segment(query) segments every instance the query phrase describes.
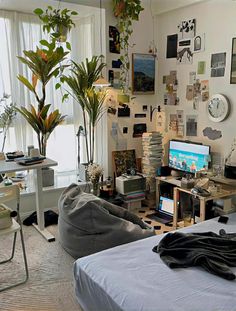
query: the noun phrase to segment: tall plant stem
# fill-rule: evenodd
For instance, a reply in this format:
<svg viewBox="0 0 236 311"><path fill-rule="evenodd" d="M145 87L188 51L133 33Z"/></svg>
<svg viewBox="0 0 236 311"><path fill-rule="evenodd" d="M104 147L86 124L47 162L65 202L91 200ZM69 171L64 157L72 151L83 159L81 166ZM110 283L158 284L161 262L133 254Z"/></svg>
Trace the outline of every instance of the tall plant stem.
<svg viewBox="0 0 236 311"><path fill-rule="evenodd" d="M86 118L85 111L83 108L83 116L84 128L85 134L86 140L85 138L86 147L87 159L87 163L89 163L89 157L88 142L87 135L87 131Z"/></svg>
<svg viewBox="0 0 236 311"><path fill-rule="evenodd" d="M91 157L93 163L94 160L94 153L95 139L95 129L93 125L92 130L92 152Z"/></svg>
<svg viewBox="0 0 236 311"><path fill-rule="evenodd" d="M90 161L88 162L93 163L92 160L93 162L92 157L92 148L91 141L92 143L92 139L91 135L92 137L91 128L91 120L89 123L89 139L90 153Z"/></svg>

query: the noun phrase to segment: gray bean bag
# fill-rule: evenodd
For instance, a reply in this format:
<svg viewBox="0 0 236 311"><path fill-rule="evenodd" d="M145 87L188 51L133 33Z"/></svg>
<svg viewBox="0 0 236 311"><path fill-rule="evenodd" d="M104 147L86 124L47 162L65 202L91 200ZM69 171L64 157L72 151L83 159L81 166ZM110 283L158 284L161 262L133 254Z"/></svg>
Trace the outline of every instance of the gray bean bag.
<svg viewBox="0 0 236 311"><path fill-rule="evenodd" d="M76 259L111 247L141 239L155 235L154 229L142 221L135 215L123 208L107 202L91 194L83 192L77 184L71 184L62 194L59 199L59 219L58 223L59 235L59 240L63 248L72 256Z"/></svg>

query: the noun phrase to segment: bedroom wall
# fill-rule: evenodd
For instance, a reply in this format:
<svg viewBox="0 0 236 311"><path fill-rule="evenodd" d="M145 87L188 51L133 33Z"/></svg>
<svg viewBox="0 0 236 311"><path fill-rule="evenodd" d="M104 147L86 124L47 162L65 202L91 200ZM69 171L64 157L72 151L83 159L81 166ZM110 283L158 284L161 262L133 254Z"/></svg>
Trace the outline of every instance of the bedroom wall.
<svg viewBox="0 0 236 311"><path fill-rule="evenodd" d="M235 121L236 117L236 111L235 107L236 103L236 85L230 83L231 58L232 38L236 36L235 16L236 8L236 2L229 0L211 0L203 2L162 14L158 15L156 27L157 31L158 53L158 86L157 101L165 110L168 121L170 113L175 113L177 109L184 110L184 119L187 114L196 114L198 117L198 128L197 137L185 137L183 138L211 145L213 151L219 152L223 155L228 154L233 139L236 135ZM197 71L197 65L198 61L206 61L206 69L205 74L196 76L201 80L209 80L209 94L210 96L216 93L221 93L227 96L231 103L231 111L229 117L221 123L215 123L210 121L206 113L206 102L199 102L199 110L193 110L193 102L186 100L186 87L189 83L189 72L193 71ZM169 35L177 33L177 26L180 21L188 19L196 18L196 34L200 34L205 33L205 51L193 55L193 63L188 65L183 64L179 65L176 64L176 59L166 59L166 49L167 35ZM165 86L162 82L163 76L168 74L170 70L177 70L178 86L177 94L181 102L176 106L163 106L163 96L165 92ZM226 52L226 65L224 77L210 77L211 53ZM209 126L222 132L222 138L215 140L211 140L203 136L203 129ZM176 137L174 132L168 131L167 137Z"/></svg>
<svg viewBox="0 0 236 311"><path fill-rule="evenodd" d="M141 137L135 138L133 136L133 125L136 123L146 123L148 132L149 131L155 130L156 113L154 113L154 117L152 122L150 122L150 106L157 106L157 93L158 89L156 84L156 94L150 95L132 95L136 97L129 105L131 112L129 117L117 117L117 112L116 115L107 114L107 119L108 150L108 174L112 176L112 151L117 150L123 150L125 146L128 149L136 149L136 157L141 157L142 153ZM155 28L153 33L153 28L155 24L155 16L154 19L154 25L153 23L152 12L150 9L149 2L143 0L144 11L141 12L139 22L133 22L133 33L130 40L131 44L136 44L130 50L130 62L132 59L132 53L148 53L148 49L155 33ZM106 12L107 50L107 71L112 68L112 60L118 59L119 54L114 54L109 52L109 38L108 33L109 25L116 26L116 20L113 15L112 11L112 7L107 7ZM110 93L115 102L119 90L114 89L110 89ZM147 118L134 118L134 113L145 113ZM112 135L112 125L117 124L118 131L117 135ZM123 134L123 127L128 127L128 134ZM142 110L143 105L148 105L147 111ZM115 106L116 108L120 107L116 101ZM131 70L130 72L130 83L131 81Z"/></svg>

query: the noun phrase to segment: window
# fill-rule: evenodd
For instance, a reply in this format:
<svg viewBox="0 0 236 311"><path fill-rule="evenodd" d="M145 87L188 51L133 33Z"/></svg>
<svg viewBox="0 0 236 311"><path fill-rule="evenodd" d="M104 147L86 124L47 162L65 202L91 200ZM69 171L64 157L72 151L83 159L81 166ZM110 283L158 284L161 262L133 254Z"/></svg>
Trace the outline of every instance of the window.
<svg viewBox="0 0 236 311"><path fill-rule="evenodd" d="M20 73L31 79L31 73L27 70L26 66L19 62L16 55L23 55L23 50L35 49L44 35L39 21L37 17L32 15L13 12L8 12L0 11L0 35L1 39L0 60L0 98L2 98L4 93L11 94L11 99L18 107L23 106L27 106L31 103L35 103L35 97L18 81L17 76ZM77 166L77 140L76 133L81 122L78 104L73 102L71 97L67 102L62 103L62 92L55 90L55 81L47 86L47 103L52 104L53 109L58 108L63 115L67 115L65 124L58 126L51 135L48 141L47 152L47 156L57 161L58 165L57 170L60 171L75 170ZM73 60L77 61L82 61L86 57L90 58L94 53L94 17L90 16L76 21L76 27L71 33L72 52L71 53ZM8 134L4 152L18 150L26 151L28 145L33 145L37 148L37 141L35 133L25 120L18 114ZM0 134L0 144L2 138Z"/></svg>

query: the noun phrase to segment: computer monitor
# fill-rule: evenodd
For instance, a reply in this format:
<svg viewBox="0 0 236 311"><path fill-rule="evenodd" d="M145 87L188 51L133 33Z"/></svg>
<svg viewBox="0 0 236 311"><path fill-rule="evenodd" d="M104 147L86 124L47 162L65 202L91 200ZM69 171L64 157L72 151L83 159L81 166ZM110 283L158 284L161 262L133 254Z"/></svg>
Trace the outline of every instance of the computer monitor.
<svg viewBox="0 0 236 311"><path fill-rule="evenodd" d="M168 166L171 168L182 171L190 173L195 173L195 172L208 170L209 166L210 156L210 146L195 143L191 142L187 142L174 140L170 140L169 145L169 155Z"/></svg>

